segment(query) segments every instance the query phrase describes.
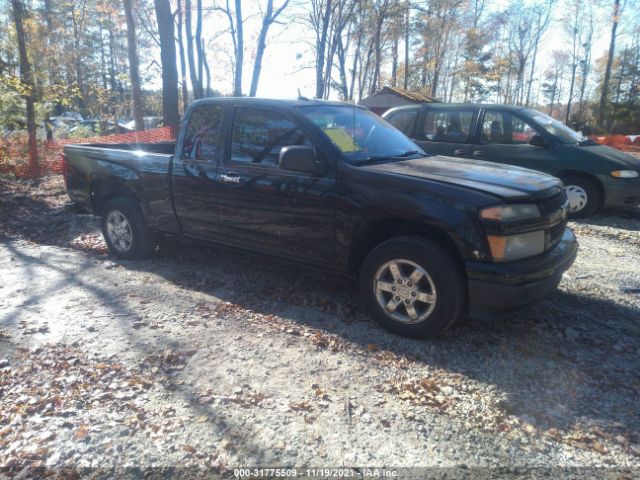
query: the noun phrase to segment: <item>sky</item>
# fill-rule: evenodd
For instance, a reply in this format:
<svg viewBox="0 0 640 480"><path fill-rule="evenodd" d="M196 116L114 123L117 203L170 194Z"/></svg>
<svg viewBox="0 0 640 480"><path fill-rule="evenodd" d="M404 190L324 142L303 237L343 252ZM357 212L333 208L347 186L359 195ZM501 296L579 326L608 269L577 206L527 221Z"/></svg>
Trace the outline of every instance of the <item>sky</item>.
<svg viewBox="0 0 640 480"><path fill-rule="evenodd" d="M312 45L315 35L301 18L309 16L304 3L300 0L292 0L292 4L283 15L281 24L272 25L267 42L267 48L263 61L261 77L257 96L275 98L293 98L298 96L298 88L303 96L313 97L315 93L314 55ZM216 14L205 19L204 36L210 38L215 35L208 45L208 55L213 77L212 88L220 91L224 94L230 93L232 80L232 47L228 33L220 34L228 25L225 17ZM245 43L246 47L243 80L243 93L249 91L252 76L254 48L261 22L260 7L264 0L243 2L245 21ZM562 2L565 0L561 0L556 8L551 26L542 39L541 48L536 62L543 69L551 63L551 51L564 48L569 49L569 40L563 31L562 20L564 13ZM610 24L605 20L603 25L594 32L593 61L605 54L609 45ZM499 10L508 6L509 2L505 0L489 0L487 8L491 10ZM611 6L607 2L605 7L597 7L596 18L605 19L610 15ZM622 27L619 43L624 43L625 31ZM275 0L276 8L282 1ZM332 95L337 99L337 92Z"/></svg>

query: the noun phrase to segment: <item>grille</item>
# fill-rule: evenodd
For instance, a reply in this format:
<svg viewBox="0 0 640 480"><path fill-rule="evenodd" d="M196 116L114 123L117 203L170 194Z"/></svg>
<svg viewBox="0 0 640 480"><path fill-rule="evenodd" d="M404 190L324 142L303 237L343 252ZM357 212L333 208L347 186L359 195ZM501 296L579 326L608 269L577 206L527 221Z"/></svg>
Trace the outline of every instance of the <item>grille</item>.
<svg viewBox="0 0 640 480"><path fill-rule="evenodd" d="M566 195L563 190L562 192L546 200L540 204L539 203L539 207L543 216L547 216L551 215L557 211L563 206L567 199Z"/></svg>
<svg viewBox="0 0 640 480"><path fill-rule="evenodd" d="M547 230L545 236L545 249L548 250L552 248L560 242L564 233L567 223L566 219L548 229Z"/></svg>

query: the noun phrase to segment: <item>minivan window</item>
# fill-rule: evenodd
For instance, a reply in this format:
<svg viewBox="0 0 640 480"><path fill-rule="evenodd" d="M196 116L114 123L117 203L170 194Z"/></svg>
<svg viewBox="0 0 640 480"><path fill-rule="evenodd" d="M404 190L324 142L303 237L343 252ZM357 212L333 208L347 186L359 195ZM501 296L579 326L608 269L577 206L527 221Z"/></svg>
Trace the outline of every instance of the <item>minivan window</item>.
<svg viewBox="0 0 640 480"><path fill-rule="evenodd" d="M578 143L586 139L582 134L581 134L571 129L562 123L543 113L536 110L526 110L526 112L530 118L546 131L564 143Z"/></svg>
<svg viewBox="0 0 640 480"><path fill-rule="evenodd" d="M459 109L442 111L430 110L426 112L421 130L418 134L418 139L423 140L437 142L464 143L468 141L472 125L474 114L474 110L460 110Z"/></svg>
<svg viewBox="0 0 640 480"><path fill-rule="evenodd" d="M202 105L194 108L191 113L184 137L182 153L183 157L192 160L199 160L214 161L217 155L220 130L220 125L222 117L222 107L219 105Z"/></svg>
<svg viewBox="0 0 640 480"><path fill-rule="evenodd" d="M414 126L417 116L418 110L413 110L403 110L395 112L386 117L386 120L407 135L412 135Z"/></svg>
<svg viewBox="0 0 640 480"><path fill-rule="evenodd" d="M240 107L235 110L232 132L231 160L237 162L253 163L264 165L278 165L280 151L284 146L295 145L306 145L311 146L311 144L295 123L290 120L280 112L268 109L248 108Z"/></svg>
<svg viewBox="0 0 640 480"><path fill-rule="evenodd" d="M522 119L507 112L502 112L487 110L484 115L482 123L482 143L501 144L528 144L533 136L537 134L536 130L528 123Z"/></svg>

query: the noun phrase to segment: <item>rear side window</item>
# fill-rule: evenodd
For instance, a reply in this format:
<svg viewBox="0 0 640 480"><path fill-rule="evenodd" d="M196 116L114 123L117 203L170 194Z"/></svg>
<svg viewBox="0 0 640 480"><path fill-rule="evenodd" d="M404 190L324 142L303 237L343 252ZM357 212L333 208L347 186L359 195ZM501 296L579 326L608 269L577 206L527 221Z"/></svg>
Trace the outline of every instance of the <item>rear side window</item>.
<svg viewBox="0 0 640 480"><path fill-rule="evenodd" d="M417 110L404 110L396 112L389 115L386 119L391 124L398 129L407 135L412 136L418 112Z"/></svg>
<svg viewBox="0 0 640 480"><path fill-rule="evenodd" d="M489 110L485 112L482 124L482 142L486 144L528 144L533 136L537 134L536 130L528 123L508 112L501 112Z"/></svg>
<svg viewBox="0 0 640 480"><path fill-rule="evenodd" d="M306 145L311 146L311 144L295 123L290 120L281 113L275 110L238 107L235 112L232 133L231 160L237 162L252 163L266 165L277 165L281 149L285 146L296 145Z"/></svg>
<svg viewBox="0 0 640 480"><path fill-rule="evenodd" d="M423 124L421 129L419 139L429 141L438 142L463 143L468 142L470 136L474 115L474 110L448 110L444 111L428 110L425 114Z"/></svg>
<svg viewBox="0 0 640 480"><path fill-rule="evenodd" d="M215 161L217 156L220 133L220 127L222 116L222 107L218 105L203 105L195 108L192 112L187 126L183 144L182 154L184 158L195 160Z"/></svg>

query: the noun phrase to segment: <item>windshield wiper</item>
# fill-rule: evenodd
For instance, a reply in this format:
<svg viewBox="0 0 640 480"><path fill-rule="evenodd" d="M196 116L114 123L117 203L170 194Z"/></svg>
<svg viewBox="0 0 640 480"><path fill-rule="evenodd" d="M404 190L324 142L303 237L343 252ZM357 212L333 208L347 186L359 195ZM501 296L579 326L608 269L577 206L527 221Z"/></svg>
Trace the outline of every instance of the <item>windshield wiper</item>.
<svg viewBox="0 0 640 480"><path fill-rule="evenodd" d="M400 157L408 157L414 155L421 154L423 153L417 150L409 150L400 155L397 156Z"/></svg>
<svg viewBox="0 0 640 480"><path fill-rule="evenodd" d="M585 140L578 141L578 146L585 146L598 145L598 143L590 139L583 139Z"/></svg>
<svg viewBox="0 0 640 480"><path fill-rule="evenodd" d="M355 163L358 165L373 163L380 161L382 161L400 158L405 158L409 157L413 155L427 155L422 152L417 150L410 150L401 154L397 154L381 156L371 156L364 159Z"/></svg>

